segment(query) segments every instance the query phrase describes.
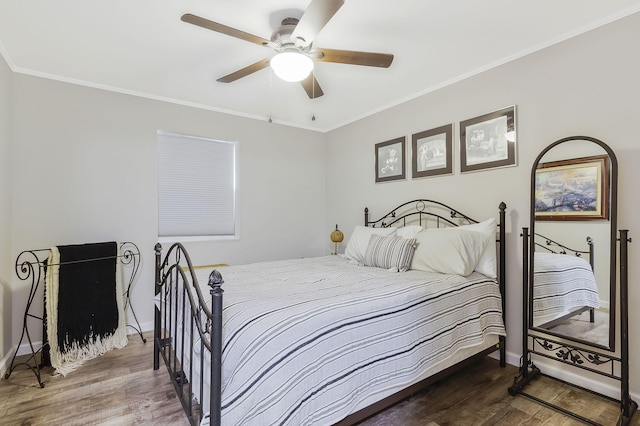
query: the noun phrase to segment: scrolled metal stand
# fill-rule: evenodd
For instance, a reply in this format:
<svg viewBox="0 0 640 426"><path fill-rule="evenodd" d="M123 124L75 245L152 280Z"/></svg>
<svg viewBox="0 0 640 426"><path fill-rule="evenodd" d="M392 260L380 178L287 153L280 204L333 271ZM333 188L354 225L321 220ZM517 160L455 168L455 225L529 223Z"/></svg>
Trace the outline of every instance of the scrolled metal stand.
<svg viewBox="0 0 640 426"><path fill-rule="evenodd" d="M628 230L620 230L620 300L624 301L621 305L620 313L621 317L621 356L623 360L621 372L621 414L617 425L628 425L638 407L637 403L631 399L629 391L629 362L628 317L628 245L632 240L628 236Z"/></svg>
<svg viewBox="0 0 640 426"><path fill-rule="evenodd" d="M32 305L34 300L45 275L50 249L37 249L22 251L16 259L15 268L16 274L21 281L30 281L30 288L23 318L23 327L21 336L13 356L8 370L4 379L8 379L18 366L25 366L31 370L36 377L40 388L46 386L42 380L42 368L49 364L45 356L45 350L49 342L44 343L40 348L36 349L29 330L29 320L34 319L41 322L45 320L44 311L40 316L32 313ZM136 244L129 242L122 242L120 246L120 262L124 265L131 265L132 271L124 296L125 301L124 306L125 311L129 306L137 326L127 324L127 326L132 327L139 335L145 344L147 340L143 337L140 325L132 306L130 306L130 293L140 265L140 252ZM17 362L18 352L25 339L31 351L25 361Z"/></svg>
<svg viewBox="0 0 640 426"><path fill-rule="evenodd" d="M38 253L46 252L48 257L49 249L31 250L21 252L16 259L15 270L19 279L25 281L31 279L31 284L23 319L23 327L21 336L15 352L12 358L8 372L4 375L7 380L18 366L26 366L34 373L41 389L45 386L41 378L42 359L38 360L38 354L42 355L44 345L36 350L28 328L29 319L36 319L43 322L43 316L38 316L31 313L31 307L39 287L41 281L44 276L44 261L39 259ZM18 351L26 337L26 339L32 354L23 362L16 362Z"/></svg>
<svg viewBox="0 0 640 426"><path fill-rule="evenodd" d="M585 423L600 426L601 424L564 408L525 392L526 386L539 376L544 376L620 404L620 415L617 422L617 426L628 426L638 406L631 398L629 392L629 353L628 328L628 244L632 241L628 236L628 230L620 230L619 244L620 248L620 312L621 334L621 354L619 358L590 349L552 340L548 338L529 334L528 326L529 292L529 270L528 266L529 252L529 239L528 228L523 228L523 294L523 354L520 367L519 375L514 378L514 384L508 389L509 395L521 395L579 420ZM614 399L599 393L545 374L532 362L532 354L544 357L619 381L621 390L620 399ZM610 365L610 372L589 366L605 366ZM616 374L618 365L620 374Z"/></svg>
<svg viewBox="0 0 640 426"><path fill-rule="evenodd" d="M140 251L136 244L129 242L123 242L120 247L120 253L121 263L124 265L131 265L132 271L127 287L124 293L124 298L125 302L124 311L126 312L129 307L135 321L136 325L131 324L127 324L127 326L135 330L145 344L147 342L146 338L144 338L140 324L136 314L130 302L131 296L131 290L140 265Z"/></svg>

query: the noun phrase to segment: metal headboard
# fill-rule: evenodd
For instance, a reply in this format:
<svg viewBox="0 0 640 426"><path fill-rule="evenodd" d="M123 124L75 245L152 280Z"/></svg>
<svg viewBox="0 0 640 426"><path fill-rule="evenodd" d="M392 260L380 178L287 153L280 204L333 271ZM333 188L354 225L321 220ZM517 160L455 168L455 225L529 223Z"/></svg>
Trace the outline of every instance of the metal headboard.
<svg viewBox="0 0 640 426"><path fill-rule="evenodd" d="M397 224L404 226L410 223L421 225L427 227L427 223L434 222L436 227L447 226L458 226L462 224L469 224L478 223L478 221L443 203L426 199L419 199L407 202L400 205L383 216L379 219L374 221L369 221L369 210L365 207L364 216L364 222L365 226L378 227L388 227ZM462 220L463 223L454 221L455 219Z"/></svg>
<svg viewBox="0 0 640 426"><path fill-rule="evenodd" d="M594 252L595 252L593 239L589 236L586 237L586 242L588 246L588 250L579 250L560 243L549 238L539 233L535 233L534 243L536 247L539 247L551 253L560 254L567 254L571 253L577 257L583 257L583 255L589 255L589 262L593 271L594 269Z"/></svg>

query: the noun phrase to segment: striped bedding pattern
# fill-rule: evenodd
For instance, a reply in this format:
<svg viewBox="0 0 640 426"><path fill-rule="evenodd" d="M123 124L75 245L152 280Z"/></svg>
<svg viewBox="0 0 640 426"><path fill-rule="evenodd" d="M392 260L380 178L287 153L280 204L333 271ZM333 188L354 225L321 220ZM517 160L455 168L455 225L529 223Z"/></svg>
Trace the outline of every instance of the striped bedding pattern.
<svg viewBox="0 0 640 426"><path fill-rule="evenodd" d="M536 252L534 256L534 288L533 311L537 323L549 321L568 313L578 308L587 307L597 308L600 306L599 293L593 272L590 265L585 259L571 255L541 252Z"/></svg>
<svg viewBox="0 0 640 426"><path fill-rule="evenodd" d="M412 259L416 248L416 239L412 238L384 237L376 235L372 235L365 254L364 265L389 269L393 268L393 272L404 272L410 268Z"/></svg>
<svg viewBox="0 0 640 426"><path fill-rule="evenodd" d="M268 262L220 268L224 279L222 425L330 425L350 414L427 377L447 365L488 347L488 341L497 342L497 335L504 335L499 288L495 281L475 272L467 277L410 270L404 273L391 272L381 268L358 266L339 256ZM209 270L200 270L198 279L206 293ZM208 393L205 391L204 411L208 410Z"/></svg>

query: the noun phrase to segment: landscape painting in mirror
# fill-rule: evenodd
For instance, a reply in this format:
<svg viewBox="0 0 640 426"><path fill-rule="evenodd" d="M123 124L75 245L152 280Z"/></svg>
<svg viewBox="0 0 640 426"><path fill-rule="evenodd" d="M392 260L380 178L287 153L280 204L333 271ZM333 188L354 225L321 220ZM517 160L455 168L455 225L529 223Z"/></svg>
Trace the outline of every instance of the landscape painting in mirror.
<svg viewBox="0 0 640 426"><path fill-rule="evenodd" d="M575 220L608 219L608 156L594 156L540 164L536 170L535 181L535 215L537 220Z"/></svg>

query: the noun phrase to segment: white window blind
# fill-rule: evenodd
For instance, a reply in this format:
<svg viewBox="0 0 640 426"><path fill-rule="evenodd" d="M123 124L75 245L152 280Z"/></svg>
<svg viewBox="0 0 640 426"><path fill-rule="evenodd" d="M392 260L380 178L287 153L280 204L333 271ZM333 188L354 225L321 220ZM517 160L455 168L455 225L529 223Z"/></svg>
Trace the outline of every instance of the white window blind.
<svg viewBox="0 0 640 426"><path fill-rule="evenodd" d="M157 136L158 148L158 202L159 206L158 237L183 237L234 236L236 232L235 189L235 169L236 143L168 133L159 131Z"/></svg>

